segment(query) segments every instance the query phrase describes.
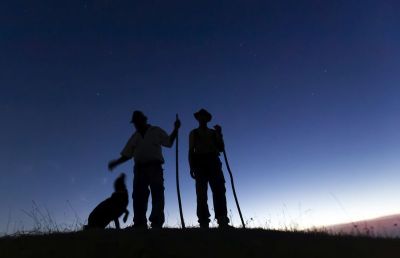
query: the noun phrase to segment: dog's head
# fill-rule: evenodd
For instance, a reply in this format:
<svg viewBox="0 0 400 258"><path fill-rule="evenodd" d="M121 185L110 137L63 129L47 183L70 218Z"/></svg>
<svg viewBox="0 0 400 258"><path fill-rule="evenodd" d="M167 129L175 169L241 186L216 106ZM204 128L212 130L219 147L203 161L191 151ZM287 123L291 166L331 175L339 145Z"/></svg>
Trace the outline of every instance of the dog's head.
<svg viewBox="0 0 400 258"><path fill-rule="evenodd" d="M125 191L127 189L125 183L125 175L124 173L120 173L122 174L115 180L114 184L114 188L116 192Z"/></svg>

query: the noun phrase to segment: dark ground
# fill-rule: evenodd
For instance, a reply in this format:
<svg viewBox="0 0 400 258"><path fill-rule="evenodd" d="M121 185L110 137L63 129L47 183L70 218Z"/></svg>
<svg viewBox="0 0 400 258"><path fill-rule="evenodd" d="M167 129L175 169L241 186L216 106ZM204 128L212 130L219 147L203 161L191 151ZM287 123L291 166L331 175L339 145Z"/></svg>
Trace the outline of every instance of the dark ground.
<svg viewBox="0 0 400 258"><path fill-rule="evenodd" d="M134 231L125 230L121 231L109 230L69 233L62 233L43 235L37 235L0 238L0 258L26 257L51 258L64 257L68 258L81 257L139 257L201 257L205 258L220 257L311 257L336 258L348 257L373 258L400 257L400 239L382 239L363 237L346 237L332 236L316 233L295 233L260 230L223 230L214 229L207 231L192 229L183 231L178 229L166 229L162 230Z"/></svg>

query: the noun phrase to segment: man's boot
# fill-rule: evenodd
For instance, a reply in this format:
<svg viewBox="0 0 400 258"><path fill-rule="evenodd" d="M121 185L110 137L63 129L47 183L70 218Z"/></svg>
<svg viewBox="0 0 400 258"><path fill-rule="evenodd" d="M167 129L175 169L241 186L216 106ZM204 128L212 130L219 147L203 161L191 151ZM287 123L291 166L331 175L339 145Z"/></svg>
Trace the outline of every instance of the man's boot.
<svg viewBox="0 0 400 258"><path fill-rule="evenodd" d="M200 223L200 228L203 229L209 229L209 223Z"/></svg>

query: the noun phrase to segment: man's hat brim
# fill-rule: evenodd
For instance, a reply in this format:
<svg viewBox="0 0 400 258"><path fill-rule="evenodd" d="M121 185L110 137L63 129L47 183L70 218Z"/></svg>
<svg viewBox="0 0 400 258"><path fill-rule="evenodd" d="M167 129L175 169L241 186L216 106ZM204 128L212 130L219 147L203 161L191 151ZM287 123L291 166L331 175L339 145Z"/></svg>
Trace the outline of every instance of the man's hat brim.
<svg viewBox="0 0 400 258"><path fill-rule="evenodd" d="M201 116L204 116L206 118L207 122L211 121L212 120L212 116L207 110L203 109L199 110L198 112L194 113L194 116L196 120L199 120Z"/></svg>

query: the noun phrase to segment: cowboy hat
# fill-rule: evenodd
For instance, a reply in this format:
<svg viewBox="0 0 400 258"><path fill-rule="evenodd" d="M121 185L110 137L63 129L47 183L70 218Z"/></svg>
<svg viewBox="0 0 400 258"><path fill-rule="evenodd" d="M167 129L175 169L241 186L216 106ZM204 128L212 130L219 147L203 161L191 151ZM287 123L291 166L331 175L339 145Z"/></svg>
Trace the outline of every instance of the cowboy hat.
<svg viewBox="0 0 400 258"><path fill-rule="evenodd" d="M201 109L195 113L194 114L195 119L198 121L201 116L206 117L204 118L208 121L206 122L210 122L212 118L212 116L208 111L204 109Z"/></svg>

